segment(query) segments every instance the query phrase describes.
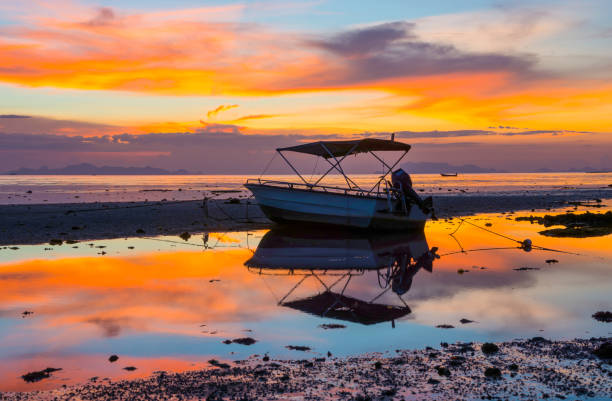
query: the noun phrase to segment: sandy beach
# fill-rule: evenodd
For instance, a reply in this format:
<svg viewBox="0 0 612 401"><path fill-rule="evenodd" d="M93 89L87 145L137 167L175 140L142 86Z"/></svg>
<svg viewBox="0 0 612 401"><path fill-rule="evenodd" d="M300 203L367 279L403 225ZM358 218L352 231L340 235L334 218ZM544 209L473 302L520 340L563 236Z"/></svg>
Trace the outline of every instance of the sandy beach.
<svg viewBox="0 0 612 401"><path fill-rule="evenodd" d="M438 399L442 400L507 399L525 400L544 399L610 399L612 392L610 361L611 344L609 338L595 338L587 340L549 341L539 336L528 340L495 344L470 343L442 344L438 347L421 350L396 350L381 354L367 354L354 357L341 358L305 353L303 360L273 360L256 354L246 360L222 361L211 360L209 369L180 373L159 372L151 377L138 380L112 382L103 378L92 379L86 384L48 391L0 394L2 400L103 400L136 399L162 400L173 399L198 400L306 400L329 399L347 400Z"/></svg>
<svg viewBox="0 0 612 401"><path fill-rule="evenodd" d="M208 200L206 208L203 201L123 202L71 203L22 205L0 205L1 222L0 227L0 246L45 243L53 239L70 240L87 240L160 235L179 235L184 232L223 231L245 230L270 227L271 223L252 200L242 199L237 203L221 199ZM595 190L584 190L580 194L542 193L507 195L434 195L434 207L439 218L470 215L476 213L511 212L525 210L545 210L575 206L567 202L589 201L595 205L604 206L612 196L612 187ZM594 199L601 199L601 203L595 203Z"/></svg>

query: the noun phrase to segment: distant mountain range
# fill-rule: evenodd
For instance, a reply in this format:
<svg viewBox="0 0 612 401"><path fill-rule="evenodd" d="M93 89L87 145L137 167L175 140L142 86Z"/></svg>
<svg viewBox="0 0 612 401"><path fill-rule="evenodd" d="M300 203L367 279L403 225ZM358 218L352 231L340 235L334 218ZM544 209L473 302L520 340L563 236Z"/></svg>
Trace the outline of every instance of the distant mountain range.
<svg viewBox="0 0 612 401"><path fill-rule="evenodd" d="M52 169L45 166L38 169L22 168L8 172L8 174L15 175L178 175L191 174L183 169L175 171L171 171L159 168L149 167L131 167L103 166L99 167L88 163L70 165L62 168Z"/></svg>
<svg viewBox="0 0 612 401"><path fill-rule="evenodd" d="M407 162L401 164L401 167L409 173L423 174L434 173L504 173L508 171L480 167L472 164L460 165L452 165L447 163L435 162Z"/></svg>
<svg viewBox="0 0 612 401"><path fill-rule="evenodd" d="M6 174L15 175L172 175L205 174L201 172L192 172L182 169L173 171L149 166L143 167L96 166L89 163L83 163L81 164L69 165L62 168L49 168L45 166L37 169L27 168L22 168L4 173ZM473 173L505 173L509 171L497 169L481 167L473 164L455 165L442 162L407 162L401 164L401 167L412 174L462 173L460 174ZM574 168L565 170L565 172L610 172L610 169L596 169L589 167L585 167L581 169ZM563 171L541 168L534 172L561 172Z"/></svg>

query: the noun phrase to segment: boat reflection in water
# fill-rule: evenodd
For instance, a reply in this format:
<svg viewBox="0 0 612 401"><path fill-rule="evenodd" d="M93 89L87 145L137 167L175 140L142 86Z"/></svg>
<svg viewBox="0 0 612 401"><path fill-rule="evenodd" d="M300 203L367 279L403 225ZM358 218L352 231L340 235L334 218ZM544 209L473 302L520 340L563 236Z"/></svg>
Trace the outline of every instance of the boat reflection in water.
<svg viewBox="0 0 612 401"><path fill-rule="evenodd" d="M301 277L292 289L278 301L279 305L319 316L370 325L395 320L407 315L412 311L401 297L409 291L414 276L422 269L432 272L436 248L429 249L424 232L366 234L357 232L325 230L311 230L301 227L300 230L285 228L275 228L265 234L253 255L245 264L251 272L262 275L285 275ZM367 300L345 295L354 277L364 275L367 271L375 272L377 280L367 284L377 289L376 296ZM317 294L295 300L288 300L297 288L310 277L320 283L321 291ZM389 291L397 295L399 306L376 302Z"/></svg>

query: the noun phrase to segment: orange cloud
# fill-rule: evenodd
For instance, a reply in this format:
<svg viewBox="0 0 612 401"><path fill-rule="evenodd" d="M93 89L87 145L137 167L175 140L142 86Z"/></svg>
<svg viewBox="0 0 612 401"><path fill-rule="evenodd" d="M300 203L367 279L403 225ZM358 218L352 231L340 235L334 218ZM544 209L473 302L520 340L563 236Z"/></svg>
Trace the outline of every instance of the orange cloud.
<svg viewBox="0 0 612 401"><path fill-rule="evenodd" d="M215 117L218 113L229 110L233 108L236 108L240 106L236 104L232 104L234 105L221 105L214 109L207 112L207 116L208 118Z"/></svg>
<svg viewBox="0 0 612 401"><path fill-rule="evenodd" d="M0 47L0 81L30 87L47 87L138 92L174 96L267 96L324 91L360 90L381 93L379 102L287 111L292 120L275 119L268 128L279 128L278 124L314 129L354 130L449 129L484 127L494 124L513 125L523 124L536 129L568 129L606 131L612 128L609 120L612 88L604 79L586 79L576 74L556 74L540 69L537 55L461 49L458 43L440 43L418 37L415 23L402 21L379 24L328 35L312 35L274 31L261 26L235 22L243 7L239 5L167 11L129 13L109 8L89 9L64 5L68 13L50 12L44 17L29 14L21 25L4 27ZM258 111L232 121L253 121L279 116ZM229 103L208 111L209 119L238 105Z"/></svg>

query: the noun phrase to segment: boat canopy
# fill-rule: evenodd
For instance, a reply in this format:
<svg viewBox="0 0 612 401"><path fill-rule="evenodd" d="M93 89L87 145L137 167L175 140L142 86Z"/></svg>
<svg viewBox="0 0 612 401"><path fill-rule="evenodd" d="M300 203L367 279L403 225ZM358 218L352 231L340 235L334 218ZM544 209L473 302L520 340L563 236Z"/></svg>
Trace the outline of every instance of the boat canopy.
<svg viewBox="0 0 612 401"><path fill-rule="evenodd" d="M408 152L412 146L401 142L390 140L371 138L356 140L334 141L321 141L283 148L278 148L277 151L290 151L320 156L327 159L361 153L365 153L373 151L401 151Z"/></svg>

